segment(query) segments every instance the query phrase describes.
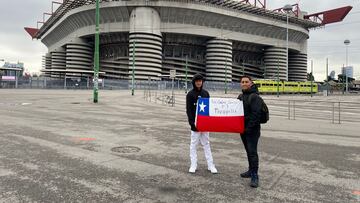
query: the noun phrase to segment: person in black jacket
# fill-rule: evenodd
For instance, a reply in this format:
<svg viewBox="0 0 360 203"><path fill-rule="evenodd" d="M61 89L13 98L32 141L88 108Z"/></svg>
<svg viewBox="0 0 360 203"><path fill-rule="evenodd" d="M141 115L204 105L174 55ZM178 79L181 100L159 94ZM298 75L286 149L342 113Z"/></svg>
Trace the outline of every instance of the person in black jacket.
<svg viewBox="0 0 360 203"><path fill-rule="evenodd" d="M260 128L261 109L262 105L258 90L255 84L254 84L249 76L243 76L241 79L241 84L242 94L237 98L243 101L244 108L245 126L245 130L241 137L244 146L246 151L249 165L249 170L239 175L244 178L251 178L250 186L256 188L259 184L258 170L259 166L259 160L258 156L257 147L260 136Z"/></svg>
<svg viewBox="0 0 360 203"><path fill-rule="evenodd" d="M208 169L211 173L216 174L217 170L214 164L210 146L209 137L209 132L200 132L196 129L195 122L197 102L199 97L208 98L210 97L209 92L203 89L204 77L200 74L195 74L192 80L193 88L187 95L186 98L186 111L188 119L189 124L191 128L191 132L190 155L191 165L188 172L195 173L197 166L197 146L199 142L202 144L204 151L206 160L207 160Z"/></svg>

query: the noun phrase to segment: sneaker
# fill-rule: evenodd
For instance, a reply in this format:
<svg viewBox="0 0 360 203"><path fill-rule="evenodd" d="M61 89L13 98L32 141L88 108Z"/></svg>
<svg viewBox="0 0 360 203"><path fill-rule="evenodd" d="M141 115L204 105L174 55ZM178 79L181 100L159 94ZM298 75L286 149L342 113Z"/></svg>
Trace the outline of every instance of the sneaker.
<svg viewBox="0 0 360 203"><path fill-rule="evenodd" d="M189 173L195 173L197 168L196 166L191 166L189 169Z"/></svg>
<svg viewBox="0 0 360 203"><path fill-rule="evenodd" d="M210 166L212 167L208 167L208 170L213 174L217 174L218 172L216 168L214 167L216 166Z"/></svg>
<svg viewBox="0 0 360 203"><path fill-rule="evenodd" d="M251 179L250 186L254 188L257 188L259 185L259 178L257 174L251 174Z"/></svg>
<svg viewBox="0 0 360 203"><path fill-rule="evenodd" d="M249 170L245 172L240 174L241 177L244 178L250 178L251 176L251 174Z"/></svg>

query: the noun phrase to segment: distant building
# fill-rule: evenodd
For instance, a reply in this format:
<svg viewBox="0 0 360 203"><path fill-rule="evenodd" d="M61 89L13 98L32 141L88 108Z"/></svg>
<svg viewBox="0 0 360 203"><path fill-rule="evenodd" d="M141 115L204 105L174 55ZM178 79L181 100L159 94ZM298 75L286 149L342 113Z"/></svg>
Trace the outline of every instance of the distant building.
<svg viewBox="0 0 360 203"><path fill-rule="evenodd" d="M346 75L348 77L353 78L353 67L352 66L348 66L346 67L342 67L342 75Z"/></svg>
<svg viewBox="0 0 360 203"><path fill-rule="evenodd" d="M3 70L3 76L16 76L16 73L14 72L18 71L18 76L22 76L24 71L24 63L19 63L21 62L16 63L12 63L6 62L5 63L2 68L0 68L1 69Z"/></svg>

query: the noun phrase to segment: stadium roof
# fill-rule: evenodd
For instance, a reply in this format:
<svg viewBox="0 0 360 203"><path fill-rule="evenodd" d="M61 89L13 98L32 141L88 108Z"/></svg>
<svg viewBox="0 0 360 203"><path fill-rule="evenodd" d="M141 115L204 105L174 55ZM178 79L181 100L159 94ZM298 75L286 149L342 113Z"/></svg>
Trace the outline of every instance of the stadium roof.
<svg viewBox="0 0 360 203"><path fill-rule="evenodd" d="M248 0L244 1L224 0L201 0L197 1L193 1L192 3L205 4L210 4L222 7L233 9L236 11L245 12L253 14L265 16L276 19L286 20L286 14L276 11L269 10L265 9L265 5L261 4L262 7L257 7L255 3L255 5L251 5ZM43 23L42 27L35 32L29 33L33 38L39 39L56 23L68 12L73 9L86 5L95 4L96 0L63 0L63 3L57 8L55 12L52 13L49 19L45 22L37 22L39 23ZM291 16L289 20L294 23L300 24L308 28L312 28L317 27L322 25L321 23L308 20L301 19L295 16ZM99 0L105 2L114 1L112 0ZM179 1L190 2L187 0L177 0ZM28 31L30 28L24 28ZM58 3L57 1L52 3Z"/></svg>

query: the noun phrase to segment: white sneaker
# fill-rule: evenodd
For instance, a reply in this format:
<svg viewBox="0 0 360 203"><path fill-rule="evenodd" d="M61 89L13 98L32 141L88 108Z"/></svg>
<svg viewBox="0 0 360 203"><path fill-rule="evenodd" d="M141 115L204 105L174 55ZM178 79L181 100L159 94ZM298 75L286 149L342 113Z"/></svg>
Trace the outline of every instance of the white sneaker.
<svg viewBox="0 0 360 203"><path fill-rule="evenodd" d="M213 174L217 174L218 172L216 168L214 167L216 166L210 166L212 167L208 167L208 170Z"/></svg>
<svg viewBox="0 0 360 203"><path fill-rule="evenodd" d="M191 166L189 169L189 173L195 173L197 168L196 166Z"/></svg>

